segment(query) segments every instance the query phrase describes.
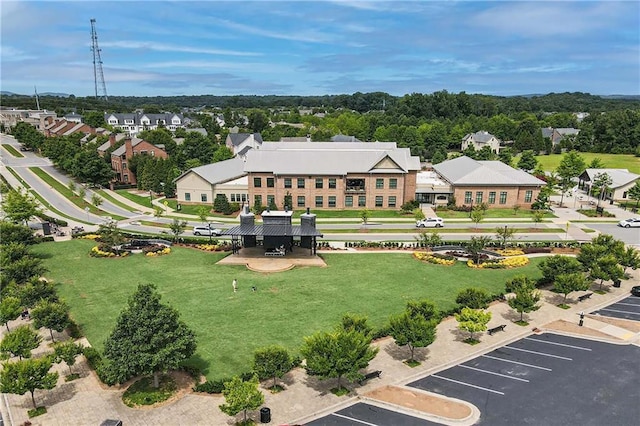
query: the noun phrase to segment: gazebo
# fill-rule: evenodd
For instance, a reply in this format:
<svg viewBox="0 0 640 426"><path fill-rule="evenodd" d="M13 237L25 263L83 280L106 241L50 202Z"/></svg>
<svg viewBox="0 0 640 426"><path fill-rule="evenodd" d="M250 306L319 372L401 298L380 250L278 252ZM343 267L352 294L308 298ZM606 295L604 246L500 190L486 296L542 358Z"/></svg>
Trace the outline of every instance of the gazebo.
<svg viewBox="0 0 640 426"><path fill-rule="evenodd" d="M316 215L310 213L309 208L300 217L301 225L292 225L292 218L293 212L286 209L282 211L275 211L265 210L261 215L264 224L255 224L255 216L246 206L240 217L240 225L225 230L221 235L231 236L233 254L237 254L242 247L248 248L263 245L266 255L277 256L283 256L293 251L294 244L298 241L300 247L309 249L312 256L316 254L317 237L323 236L316 228Z"/></svg>

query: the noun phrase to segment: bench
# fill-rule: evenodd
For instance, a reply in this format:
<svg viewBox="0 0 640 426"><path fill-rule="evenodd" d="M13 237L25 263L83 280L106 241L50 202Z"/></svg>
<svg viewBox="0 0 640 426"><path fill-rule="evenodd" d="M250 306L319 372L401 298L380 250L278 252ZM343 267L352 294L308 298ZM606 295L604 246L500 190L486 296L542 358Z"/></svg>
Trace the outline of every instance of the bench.
<svg viewBox="0 0 640 426"><path fill-rule="evenodd" d="M593 293L588 293L583 295L582 295L578 297L579 302L580 301L583 301L590 298L591 297Z"/></svg>
<svg viewBox="0 0 640 426"><path fill-rule="evenodd" d="M506 329L506 324L502 324L504 325L501 325L488 329L488 334L491 335L496 332L500 331L504 331L505 327Z"/></svg>
<svg viewBox="0 0 640 426"><path fill-rule="evenodd" d="M265 256L276 256L283 257L285 256L285 252L281 251L266 251L265 254Z"/></svg>
<svg viewBox="0 0 640 426"><path fill-rule="evenodd" d="M371 372L364 375L364 376L359 382L361 385L368 380L372 378L380 378L382 372L381 370L377 370L372 372Z"/></svg>

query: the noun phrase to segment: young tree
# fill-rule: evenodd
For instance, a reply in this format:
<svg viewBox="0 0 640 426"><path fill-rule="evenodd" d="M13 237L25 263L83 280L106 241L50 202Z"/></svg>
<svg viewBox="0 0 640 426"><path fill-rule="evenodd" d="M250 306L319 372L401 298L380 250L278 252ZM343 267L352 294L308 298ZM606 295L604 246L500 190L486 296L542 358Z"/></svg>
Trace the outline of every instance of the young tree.
<svg viewBox="0 0 640 426"><path fill-rule="evenodd" d="M259 384L258 377L254 375L251 380L245 382L238 376L233 377L232 380L224 383L223 395L226 402L218 407L227 415L234 416L242 411L244 414L243 424L247 424L247 410L254 410L264 403L264 396L258 388Z"/></svg>
<svg viewBox="0 0 640 426"><path fill-rule="evenodd" d="M583 265L575 258L562 255L556 255L554 256L548 257L541 262L538 266L541 269L543 277L542 281L548 283L553 283L559 275L566 274L571 274L580 272L584 270Z"/></svg>
<svg viewBox="0 0 640 426"><path fill-rule="evenodd" d="M32 195L24 191L12 189L7 193L3 195L2 206L6 218L11 221L17 223L22 223L26 225L31 217L37 216L41 211L38 202Z"/></svg>
<svg viewBox="0 0 640 426"><path fill-rule="evenodd" d="M371 338L357 331L346 332L338 330L333 332L319 332L311 336L305 337L305 341L301 349L301 353L306 360L307 370L323 379L338 378L338 389L342 388L342 376L352 381L362 378L359 370L367 367L370 361L376 356L378 349L370 346Z"/></svg>
<svg viewBox="0 0 640 426"><path fill-rule="evenodd" d="M159 373L165 371L177 368L180 363L192 356L196 348L195 334L179 318L179 313L173 308L160 302L160 295L153 284L139 285L136 291L129 300L128 305L121 313L117 320L115 328L105 342L104 356L112 362L114 377L121 383L137 375L144 375L153 374L153 384L155 388L159 388Z"/></svg>
<svg viewBox="0 0 640 426"><path fill-rule="evenodd" d="M12 331L6 334L0 344L0 353L2 353L4 357L17 356L22 360L24 358L30 358L32 350L38 347L42 339L32 327L28 325L24 325L16 328Z"/></svg>
<svg viewBox="0 0 640 426"><path fill-rule="evenodd" d="M628 198L636 201L636 210L640 204L640 180L636 180L634 186L629 189L628 194Z"/></svg>
<svg viewBox="0 0 640 426"><path fill-rule="evenodd" d="M117 222L114 221L110 221L105 224L100 225L98 231L102 243L112 248L118 247L125 243L126 239L119 228L117 226Z"/></svg>
<svg viewBox="0 0 640 426"><path fill-rule="evenodd" d="M61 342L54 345L54 350L55 362L59 362L64 361L67 365L69 369L70 374L72 374L72 367L75 363L77 356L83 353L83 346L80 344L76 344L70 340L65 342Z"/></svg>
<svg viewBox="0 0 640 426"><path fill-rule="evenodd" d="M618 259L619 264L624 268L624 273L626 274L627 269L631 268L634 270L640 268L640 252L633 247L627 247L621 254Z"/></svg>
<svg viewBox="0 0 640 426"><path fill-rule="evenodd" d="M473 309L483 309L487 308L490 297L486 290L477 288L467 288L461 290L458 294L456 298L456 302L464 307L467 307Z"/></svg>
<svg viewBox="0 0 640 426"><path fill-rule="evenodd" d="M605 164L603 162L599 157L596 157L592 159L592 160L587 167L587 168L594 169L601 169L605 168Z"/></svg>
<svg viewBox="0 0 640 426"><path fill-rule="evenodd" d="M55 342L53 334L53 330L61 332L70 324L69 309L67 305L62 303L53 302L41 299L31 311L31 316L33 319L34 328L39 328L44 327L49 329L52 341Z"/></svg>
<svg viewBox="0 0 640 426"><path fill-rule="evenodd" d="M170 229L174 237L174 241L176 241L180 234L182 234L185 230L187 226L187 222L183 220L184 221L180 221L179 219L174 218L172 222L169 226Z"/></svg>
<svg viewBox="0 0 640 426"><path fill-rule="evenodd" d="M559 275L555 278L554 287L555 291L564 295L563 304L565 303L567 297L571 292L578 291L588 290L590 286L590 282L586 278L581 272L576 272L574 273L564 273Z"/></svg>
<svg viewBox="0 0 640 426"><path fill-rule="evenodd" d="M39 389L46 390L53 389L57 382L58 376L57 372L50 373L52 362L49 357L41 357L43 358L21 360L17 362L7 362L3 364L3 368L0 372L0 392L23 395L28 391L31 395L32 402L34 409L36 406L34 392Z"/></svg>
<svg viewBox="0 0 640 426"><path fill-rule="evenodd" d="M91 197L91 202L94 206L98 207L103 203L103 199L98 194L94 193L93 193Z"/></svg>
<svg viewBox="0 0 640 426"><path fill-rule="evenodd" d="M413 210L414 219L417 221L419 221L425 219L425 215L422 209L418 207Z"/></svg>
<svg viewBox="0 0 640 426"><path fill-rule="evenodd" d="M536 229L538 225L543 220L545 213L543 210L533 210L532 213L532 221L535 223Z"/></svg>
<svg viewBox="0 0 640 426"><path fill-rule="evenodd" d="M585 162L581 155L576 151L571 151L564 154L556 171L556 172L560 179L561 197L560 206L562 206L563 199L566 191L574 185L573 179L579 176L585 169Z"/></svg>
<svg viewBox="0 0 640 426"><path fill-rule="evenodd" d="M476 231L478 228L478 226L480 222L484 219L485 213L484 209L479 206L475 206L470 213L470 217L471 219L475 224Z"/></svg>
<svg viewBox="0 0 640 426"><path fill-rule="evenodd" d="M413 317L421 317L428 321L433 320L439 321L440 315L434 303L427 299L423 299L419 300L411 300L407 302L405 310Z"/></svg>
<svg viewBox="0 0 640 426"><path fill-rule="evenodd" d="M514 293L519 289L524 288L535 289L535 284L530 278L525 275L518 275L509 280L505 284L505 293Z"/></svg>
<svg viewBox="0 0 640 426"><path fill-rule="evenodd" d="M343 315L341 322L338 329L347 332L356 331L361 333L367 337L371 337L373 334L373 328L366 322L368 321L367 317L355 314L348 314Z"/></svg>
<svg viewBox="0 0 640 426"><path fill-rule="evenodd" d="M362 220L364 226L366 227L367 224L370 217L371 213L367 208L365 208L360 211L360 216Z"/></svg>
<svg viewBox="0 0 640 426"><path fill-rule="evenodd" d="M491 240L491 237L487 236L483 236L479 237L472 237L468 244L467 243L466 249L472 256L476 264L479 264L480 258L481 253L487 245Z"/></svg>
<svg viewBox="0 0 640 426"><path fill-rule="evenodd" d="M227 214L230 212L230 208L228 199L227 198L226 194L217 194L215 199L214 201L213 208L215 212Z"/></svg>
<svg viewBox="0 0 640 426"><path fill-rule="evenodd" d="M198 207L196 211L198 217L202 223L206 223L207 221L210 210L208 206L202 205Z"/></svg>
<svg viewBox="0 0 640 426"><path fill-rule="evenodd" d="M541 307L538 303L541 298L540 292L527 285L523 285L515 288L515 296L507 300L509 306L521 314L519 322L523 323L523 314L538 310Z"/></svg>
<svg viewBox="0 0 640 426"><path fill-rule="evenodd" d="M455 314L455 317L458 322L458 329L469 332L470 334L469 340L475 341L474 333L483 331L487 329L487 325L491 318L491 312L464 307L459 314Z"/></svg>
<svg viewBox="0 0 640 426"><path fill-rule="evenodd" d="M602 291L603 280L609 280L614 281L624 277L624 270L618 263L618 261L615 256L611 254L607 254L597 259L595 263L591 265L589 272L589 277L592 279L599 279L599 290Z"/></svg>
<svg viewBox="0 0 640 426"><path fill-rule="evenodd" d="M283 206L285 210L289 210L289 211L293 210L292 194L288 191L287 191L284 197L283 202Z"/></svg>
<svg viewBox="0 0 640 426"><path fill-rule="evenodd" d="M526 150L522 152L522 153L517 165L517 167L523 170L528 172L535 169L537 162L533 150Z"/></svg>
<svg viewBox="0 0 640 426"><path fill-rule="evenodd" d="M421 232L413 238L418 242L420 246L425 247L432 248L438 246L442 244L442 238L438 233L434 232Z"/></svg>
<svg viewBox="0 0 640 426"><path fill-rule="evenodd" d="M408 346L410 353L410 357L409 362L415 362L414 355L415 348L419 348L426 347L433 343L436 337L436 333L437 319L427 320L422 315L413 315L408 311L396 316L392 316L389 321L390 323L390 334L395 340L397 346Z"/></svg>
<svg viewBox="0 0 640 426"><path fill-rule="evenodd" d="M516 231L516 229L512 227L511 228L506 225L503 227L497 227L496 230L496 237L503 242L501 244L503 248L506 248L507 239L508 240L512 238Z"/></svg>
<svg viewBox="0 0 640 426"><path fill-rule="evenodd" d="M20 314L22 310L21 307L21 302L19 298L10 296L5 296L0 303L0 323L4 323L8 332L9 331L8 322L16 319Z"/></svg>
<svg viewBox="0 0 640 426"><path fill-rule="evenodd" d="M265 347L254 351L253 370L262 381L268 378L273 378L273 384L272 389L277 389L277 378L281 378L285 374L292 368L291 356L285 348L276 345Z"/></svg>

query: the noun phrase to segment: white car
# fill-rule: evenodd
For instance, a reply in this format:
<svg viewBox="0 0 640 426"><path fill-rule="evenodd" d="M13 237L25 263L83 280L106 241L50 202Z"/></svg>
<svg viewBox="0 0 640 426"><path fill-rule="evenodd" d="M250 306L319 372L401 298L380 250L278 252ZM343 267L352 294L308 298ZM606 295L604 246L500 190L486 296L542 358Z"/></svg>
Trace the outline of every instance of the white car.
<svg viewBox="0 0 640 426"><path fill-rule="evenodd" d="M637 218L631 218L623 220L618 223L618 227L619 226L626 228L635 227L640 227L640 217L635 217Z"/></svg>
<svg viewBox="0 0 640 426"><path fill-rule="evenodd" d="M432 218L427 218L420 220L416 222L416 227L421 228L437 228L442 227L444 226L444 222L442 218L436 217L430 217Z"/></svg>
<svg viewBox="0 0 640 426"><path fill-rule="evenodd" d="M218 236L222 234L222 229L214 229L207 226L195 226L193 229L193 234L197 236Z"/></svg>

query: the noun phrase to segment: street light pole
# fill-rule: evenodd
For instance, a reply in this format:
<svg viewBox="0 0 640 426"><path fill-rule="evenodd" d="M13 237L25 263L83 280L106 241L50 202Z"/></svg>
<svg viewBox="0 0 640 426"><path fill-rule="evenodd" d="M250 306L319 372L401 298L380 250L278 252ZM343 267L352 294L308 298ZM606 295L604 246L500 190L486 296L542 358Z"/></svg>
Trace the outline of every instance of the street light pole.
<svg viewBox="0 0 640 426"><path fill-rule="evenodd" d="M209 239L209 243L211 246L212 242L212 237L211 224L210 222L206 222L208 223Z"/></svg>

